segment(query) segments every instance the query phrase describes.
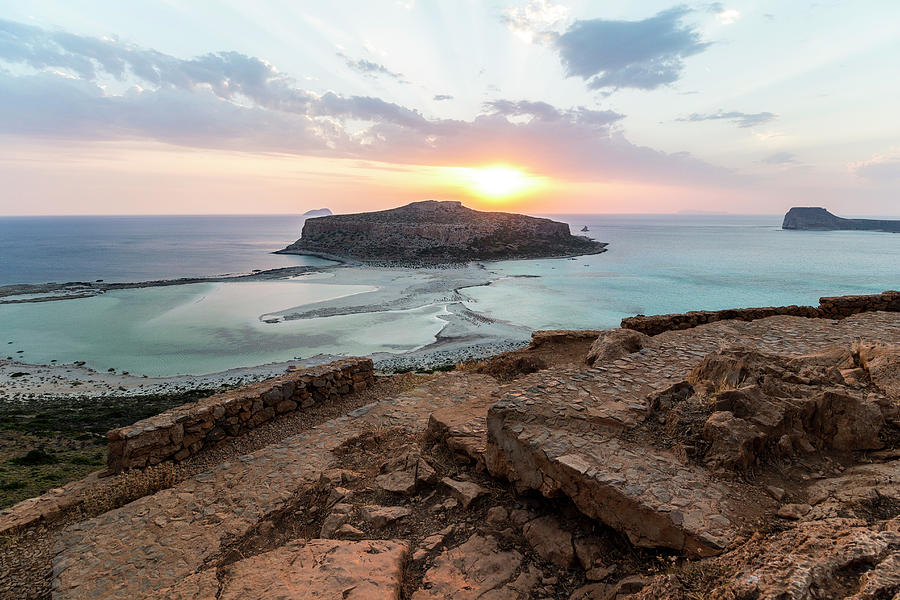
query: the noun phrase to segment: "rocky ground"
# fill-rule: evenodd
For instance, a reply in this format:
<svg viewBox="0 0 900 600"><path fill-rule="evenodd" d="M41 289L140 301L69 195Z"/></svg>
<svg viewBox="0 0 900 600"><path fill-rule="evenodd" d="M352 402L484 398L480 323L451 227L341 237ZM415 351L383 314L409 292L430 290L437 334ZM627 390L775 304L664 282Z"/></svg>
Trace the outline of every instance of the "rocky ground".
<svg viewBox="0 0 900 600"><path fill-rule="evenodd" d="M630 331L541 333L530 347L426 377L411 375L371 395L295 426L272 427L199 455L195 470L130 503L89 517L25 528L7 535L0 558L4 597L129 598L565 599L666 598L778 599L823 598L900 598L900 313L867 313L840 320L773 317L752 322L726 321L649 337Z"/></svg>

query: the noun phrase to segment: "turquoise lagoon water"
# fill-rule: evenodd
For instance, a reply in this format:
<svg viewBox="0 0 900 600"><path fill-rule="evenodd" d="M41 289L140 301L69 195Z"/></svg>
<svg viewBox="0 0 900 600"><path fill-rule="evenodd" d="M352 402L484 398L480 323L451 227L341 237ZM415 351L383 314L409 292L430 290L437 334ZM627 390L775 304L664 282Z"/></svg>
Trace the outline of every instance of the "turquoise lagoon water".
<svg viewBox="0 0 900 600"><path fill-rule="evenodd" d="M85 361L89 366L103 370L111 368L152 376L211 373L243 366L251 366L321 354L393 352L406 351L432 342L445 323L439 316L447 313L442 306L424 306L416 309L267 323L260 320L267 313L305 304L373 290L370 286L338 285L292 281L209 283L112 291L97 297L54 302L0 305L0 339L14 341L4 347L26 350L16 358L32 363Z"/></svg>
<svg viewBox="0 0 900 600"><path fill-rule="evenodd" d="M531 328L614 328L624 316L746 306L816 304L819 296L874 292L900 288L900 235L869 232L782 232L779 216L554 216L569 223L574 233L587 224L590 237L611 243L607 253L575 259L497 262L485 265L497 280L489 286L464 289L468 308L500 320ZM368 286L330 284L327 276L315 274L286 281L211 283L114 291L92 298L54 302L0 305L0 345L22 361L35 363L83 361L98 369L114 368L147 375L198 374L322 354L364 354L407 351L430 343L445 324L446 307L440 304L402 310L265 324L266 315L314 302L356 293L364 304ZM295 239L297 225L279 217L255 217L245 226L243 217L134 217L122 233L122 219L93 218L58 219L14 229L18 243L11 245L0 235L0 283L104 279L129 280L224 273L289 264L322 264L309 259L268 254ZM143 238L138 253L131 247L119 255L116 244L132 244L142 218L159 239ZM72 248L64 257L44 239L28 240L49 232ZM13 219L0 219L0 233L9 232Z"/></svg>
<svg viewBox="0 0 900 600"><path fill-rule="evenodd" d="M607 253L570 260L511 261L492 264L493 270L508 277L485 287L467 289L471 309L530 328L615 328L623 318L637 314L660 314L702 309L799 304L817 305L820 296L871 293L900 288L900 234L843 231L825 232L781 231L779 216L681 215L648 216L556 215L551 218L567 222L574 233L586 225L592 238L610 243Z"/></svg>

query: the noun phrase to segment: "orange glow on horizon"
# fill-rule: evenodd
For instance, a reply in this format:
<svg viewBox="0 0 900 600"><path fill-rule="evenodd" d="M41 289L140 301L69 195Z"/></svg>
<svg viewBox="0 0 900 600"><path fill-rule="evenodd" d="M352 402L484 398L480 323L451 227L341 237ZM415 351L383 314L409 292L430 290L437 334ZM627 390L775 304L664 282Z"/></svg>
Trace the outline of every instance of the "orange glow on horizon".
<svg viewBox="0 0 900 600"><path fill-rule="evenodd" d="M482 167L471 168L463 167L449 167L445 169L447 178L470 194L487 202L493 203L506 201L513 198L517 198L536 192L546 184L545 178L532 175L520 169L502 164L495 164Z"/></svg>

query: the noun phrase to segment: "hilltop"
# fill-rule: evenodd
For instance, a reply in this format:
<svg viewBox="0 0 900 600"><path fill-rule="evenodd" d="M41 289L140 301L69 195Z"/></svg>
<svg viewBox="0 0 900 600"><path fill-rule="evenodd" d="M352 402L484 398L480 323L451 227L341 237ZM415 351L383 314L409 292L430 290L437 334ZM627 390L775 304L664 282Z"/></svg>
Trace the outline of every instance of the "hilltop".
<svg viewBox="0 0 900 600"><path fill-rule="evenodd" d="M567 224L546 219L508 213L475 211L455 201L444 202L428 200L389 210L308 219L303 226L301 238L280 252L290 254L312 254L376 264L411 265L459 263L480 260L562 257L601 253L607 244L571 234Z"/></svg>
<svg viewBox="0 0 900 600"><path fill-rule="evenodd" d="M321 208L319 209L314 209L304 212L302 216L307 217L313 217L330 216L334 214L330 209L326 208Z"/></svg>
<svg viewBox="0 0 900 600"><path fill-rule="evenodd" d="M837 217L824 208L818 207L793 207L786 214L783 222L782 229L791 230L857 230L891 232L900 232L900 220L850 219Z"/></svg>

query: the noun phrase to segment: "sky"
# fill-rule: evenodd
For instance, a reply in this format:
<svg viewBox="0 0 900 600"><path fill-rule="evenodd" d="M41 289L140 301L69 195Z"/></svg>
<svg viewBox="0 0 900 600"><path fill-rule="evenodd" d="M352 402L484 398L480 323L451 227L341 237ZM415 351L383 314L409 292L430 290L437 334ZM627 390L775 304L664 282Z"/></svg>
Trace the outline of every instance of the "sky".
<svg viewBox="0 0 900 600"><path fill-rule="evenodd" d="M422 199L461 200L472 208L537 213L666 213L684 211L779 215L792 206L823 206L842 216L900 216L900 3L895 0L678 2L403 0L297 2L292 0L0 1L0 215L296 213L325 206L338 213L383 209Z"/></svg>

